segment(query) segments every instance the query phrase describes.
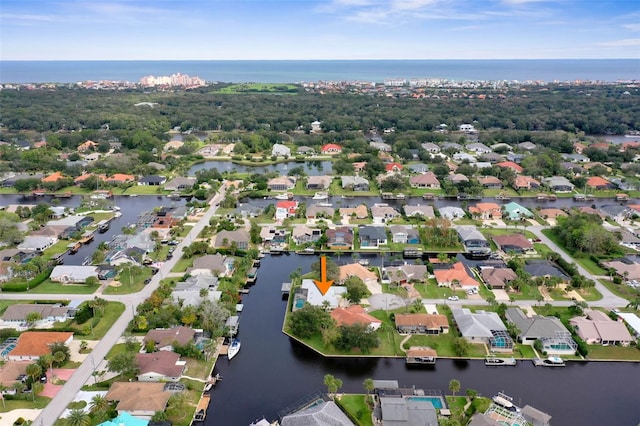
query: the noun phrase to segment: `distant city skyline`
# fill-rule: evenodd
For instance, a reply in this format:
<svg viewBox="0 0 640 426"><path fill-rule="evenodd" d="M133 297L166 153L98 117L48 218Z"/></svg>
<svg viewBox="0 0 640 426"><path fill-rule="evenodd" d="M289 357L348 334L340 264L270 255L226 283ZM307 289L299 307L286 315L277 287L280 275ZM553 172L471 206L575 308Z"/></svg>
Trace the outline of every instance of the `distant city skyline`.
<svg viewBox="0 0 640 426"><path fill-rule="evenodd" d="M0 60L156 60L383 59L640 59L640 2L633 0L604 1L562 0L481 0L477 1L433 0L253 0L168 0L152 2L135 0L99 1L2 0L0 12Z"/></svg>

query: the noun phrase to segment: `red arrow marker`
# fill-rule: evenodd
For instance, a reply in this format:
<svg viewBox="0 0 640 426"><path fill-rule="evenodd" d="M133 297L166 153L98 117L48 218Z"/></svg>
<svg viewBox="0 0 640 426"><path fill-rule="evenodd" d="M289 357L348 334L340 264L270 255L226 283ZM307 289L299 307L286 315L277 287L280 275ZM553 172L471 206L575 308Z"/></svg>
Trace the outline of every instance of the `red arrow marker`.
<svg viewBox="0 0 640 426"><path fill-rule="evenodd" d="M327 280L326 267L326 256L320 256L320 264L321 280L313 280L322 295L325 295L333 283L333 280Z"/></svg>

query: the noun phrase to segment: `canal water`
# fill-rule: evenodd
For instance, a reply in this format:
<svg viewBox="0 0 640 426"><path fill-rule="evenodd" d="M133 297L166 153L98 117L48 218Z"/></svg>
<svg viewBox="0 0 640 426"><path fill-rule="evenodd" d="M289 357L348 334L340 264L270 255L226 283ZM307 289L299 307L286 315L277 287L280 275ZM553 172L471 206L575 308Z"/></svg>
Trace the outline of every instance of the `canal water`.
<svg viewBox="0 0 640 426"><path fill-rule="evenodd" d="M187 173L190 176L195 175L196 171L212 169L217 169L220 173L229 172L266 174L274 171L281 175L287 175L291 169L298 167L302 167L308 176L319 176L332 174L332 161L316 161L294 162L279 163L266 166L252 166L232 163L231 161L215 160L208 160L195 165L190 168Z"/></svg>
<svg viewBox="0 0 640 426"><path fill-rule="evenodd" d="M439 360L433 369L408 369L403 359L351 358L323 358L280 332L287 302L281 298L280 284L289 280L289 273L299 267L306 273L317 256L282 255L263 259L257 282L243 298L244 309L240 316L239 336L243 345L240 352L231 362L224 356L219 358L214 371L224 377L212 391L212 399L205 425L247 425L259 418L276 419L278 411L294 403L301 398L325 387L323 383L325 374L331 374L343 381L341 391L349 393L364 393L363 381L368 378L390 380L398 380L401 386L440 390L447 395L450 379L459 379L463 393L468 388L478 390L481 395L490 397L501 391L513 397L517 405L529 404L553 416L552 425L569 425L596 426L607 425L636 426L640 420L640 363L589 362L585 363L571 363L565 368L536 368L530 361L520 362L516 367L488 368L479 360L467 361Z"/></svg>

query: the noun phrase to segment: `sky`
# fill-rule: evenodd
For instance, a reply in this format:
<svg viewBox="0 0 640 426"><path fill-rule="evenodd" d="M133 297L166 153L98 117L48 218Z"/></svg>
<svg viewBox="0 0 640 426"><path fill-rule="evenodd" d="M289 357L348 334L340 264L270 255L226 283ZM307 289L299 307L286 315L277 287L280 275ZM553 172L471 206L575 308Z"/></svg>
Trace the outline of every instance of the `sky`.
<svg viewBox="0 0 640 426"><path fill-rule="evenodd" d="M640 1L635 0L371 0L145 0L96 1L92 0L0 0L0 60L235 60L322 59L589 59L640 58Z"/></svg>

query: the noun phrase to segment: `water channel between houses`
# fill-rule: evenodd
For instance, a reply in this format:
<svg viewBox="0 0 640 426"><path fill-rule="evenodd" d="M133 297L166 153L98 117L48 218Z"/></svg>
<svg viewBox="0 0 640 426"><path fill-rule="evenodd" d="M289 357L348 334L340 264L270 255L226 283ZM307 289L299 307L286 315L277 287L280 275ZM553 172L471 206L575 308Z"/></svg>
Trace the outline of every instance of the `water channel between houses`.
<svg viewBox="0 0 640 426"><path fill-rule="evenodd" d="M239 337L242 342L242 351L230 362L225 356L219 357L215 370L225 378L214 388L206 425L247 425L263 416L269 420L277 419L277 412L316 390L324 389L324 374L331 374L344 381L341 391L349 393L364 393L363 383L366 378L398 380L401 386L440 390L447 394L449 381L454 378L460 380L462 393L469 387L486 396L492 396L501 390L512 397L517 405L529 404L552 415L552 425L637 425L640 420L640 363L608 362L569 363L566 368L550 368L534 367L530 361L520 361L516 367L493 368L485 366L482 360L459 361L439 359L433 369L408 368L401 358L324 358L284 335L281 330L287 301L282 299L280 288L282 282L289 281L289 273L299 267L306 273L317 256L284 255L269 256L262 260L257 282L243 298L244 309L240 317Z"/></svg>
<svg viewBox="0 0 640 426"><path fill-rule="evenodd" d="M276 419L278 411L318 389L324 389L323 376L330 373L344 381L342 392L364 393L362 383L367 378L398 380L401 386L440 390L448 394L448 381L454 378L461 381L462 389L472 388L487 396L503 391L513 397L517 404L529 404L552 415L553 425L637 425L640 420L640 363L606 362L571 363L566 368L556 369L535 368L530 361L522 362L515 368L488 368L481 360L467 361L438 360L434 369L408 369L403 359L353 358L323 358L281 333L286 301L281 298L280 287L282 282L289 281L289 273L299 267L306 273L317 256L282 255L263 259L257 282L243 299L245 307L241 315L239 336L242 340L242 351L231 361L221 356L214 370L224 378L213 391L206 425L247 425L258 418ZM126 197L121 196L113 198L122 215L111 223L110 230L103 234L96 234L96 240L83 248L74 256L65 255L65 264L79 265L101 241L108 241L121 232L121 228L135 222L138 215L159 206L179 205L186 201L153 196ZM555 202L537 203L533 200L521 203L527 206L568 207L573 205L612 204L613 200L598 200L586 203L576 203L571 199L559 199ZM0 195L0 205L52 203L51 196L28 200L19 195ZM414 199L411 203L460 205L460 201ZM60 206L78 207L81 198L75 196L68 199L57 199ZM367 197L362 199L341 200L348 204L382 202L379 197ZM245 200L256 205L265 205L275 200ZM380 259L376 257L371 263L380 265Z"/></svg>

